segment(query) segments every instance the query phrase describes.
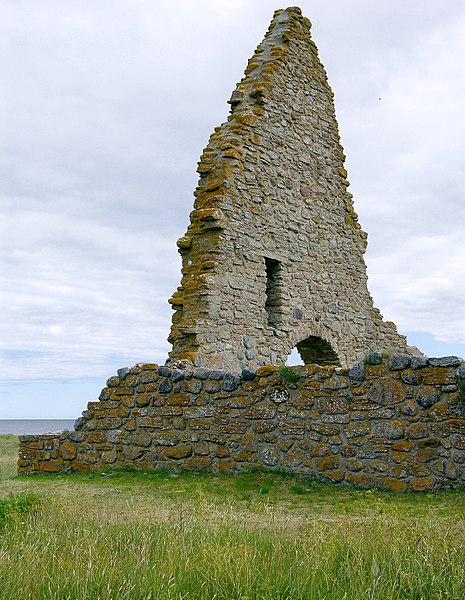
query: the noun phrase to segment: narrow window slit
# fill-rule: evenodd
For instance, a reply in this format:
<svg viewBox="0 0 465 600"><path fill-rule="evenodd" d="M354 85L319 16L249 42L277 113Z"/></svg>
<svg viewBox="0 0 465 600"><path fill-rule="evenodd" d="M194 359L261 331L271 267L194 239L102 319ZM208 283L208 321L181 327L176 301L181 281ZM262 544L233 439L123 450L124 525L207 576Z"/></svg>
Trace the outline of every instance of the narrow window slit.
<svg viewBox="0 0 465 600"><path fill-rule="evenodd" d="M279 261L269 258L265 258L266 282L266 297L265 306L268 316L268 325L275 328L279 325L283 302L282 299L282 267Z"/></svg>

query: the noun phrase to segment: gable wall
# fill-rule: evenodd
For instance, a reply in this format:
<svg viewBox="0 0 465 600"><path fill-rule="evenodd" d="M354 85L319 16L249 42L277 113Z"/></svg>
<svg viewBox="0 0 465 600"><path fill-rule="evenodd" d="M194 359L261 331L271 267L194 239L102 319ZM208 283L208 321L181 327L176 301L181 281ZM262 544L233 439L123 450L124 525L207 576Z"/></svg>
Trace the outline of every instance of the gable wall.
<svg viewBox="0 0 465 600"><path fill-rule="evenodd" d="M189 229L178 243L183 260L181 285L170 300L175 310L170 337L173 349L169 356L174 362L188 355L196 364L235 372L285 360L293 347L311 335L328 341L344 366L349 366L364 352L380 348L406 351L406 342L392 324L384 323L369 294L363 254L366 246L366 235L359 227L348 185L333 103L333 95L310 34L310 25L297 8L276 13L265 38L248 64L244 77L231 96L232 113L226 123L215 129L199 163L200 178ZM277 316L270 325L267 310L267 283L265 259L278 260L280 267Z"/></svg>

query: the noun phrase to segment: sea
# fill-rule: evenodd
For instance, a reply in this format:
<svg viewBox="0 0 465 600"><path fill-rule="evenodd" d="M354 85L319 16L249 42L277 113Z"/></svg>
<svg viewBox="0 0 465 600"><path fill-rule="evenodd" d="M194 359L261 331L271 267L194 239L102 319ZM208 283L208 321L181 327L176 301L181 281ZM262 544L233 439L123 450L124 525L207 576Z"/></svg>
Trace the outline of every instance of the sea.
<svg viewBox="0 0 465 600"><path fill-rule="evenodd" d="M72 431L74 428L74 419L20 419L16 420L4 419L0 419L0 434L26 435L59 432L66 430Z"/></svg>

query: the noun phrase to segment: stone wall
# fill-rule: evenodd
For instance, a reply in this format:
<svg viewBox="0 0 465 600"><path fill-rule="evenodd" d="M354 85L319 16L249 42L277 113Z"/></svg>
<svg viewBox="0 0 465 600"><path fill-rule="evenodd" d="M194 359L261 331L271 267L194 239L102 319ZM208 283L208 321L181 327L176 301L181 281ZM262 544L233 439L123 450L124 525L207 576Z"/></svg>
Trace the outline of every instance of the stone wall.
<svg viewBox="0 0 465 600"><path fill-rule="evenodd" d="M244 76L230 98L231 114L226 123L216 128L198 164L200 177L189 229L177 243L183 260L181 285L169 301L175 311L169 340L174 345L170 356L173 361L189 357L195 365L235 372L285 360L295 346L305 362L331 363L349 366L367 351L380 349L406 351L406 338L397 334L394 324L383 321L368 291L364 254L367 242L354 211L334 109L332 91L310 35L310 23L297 7L276 12L266 36L248 63Z"/></svg>
<svg viewBox="0 0 465 600"><path fill-rule="evenodd" d="M306 365L279 372L273 365L237 375L204 368L182 369L143 365L118 370L118 376L110 377L97 402L91 402L76 423L76 431L45 435L20 436L19 472L25 474L41 472L94 471L111 468L194 470L234 473L258 468L312 475L334 482L348 482L364 487L378 487L396 490L424 490L465 484L465 402L457 388L457 378L465 379L465 365L455 357L432 359L395 354L385 358L379 353L370 353L364 363L356 363L350 370L329 366Z"/></svg>

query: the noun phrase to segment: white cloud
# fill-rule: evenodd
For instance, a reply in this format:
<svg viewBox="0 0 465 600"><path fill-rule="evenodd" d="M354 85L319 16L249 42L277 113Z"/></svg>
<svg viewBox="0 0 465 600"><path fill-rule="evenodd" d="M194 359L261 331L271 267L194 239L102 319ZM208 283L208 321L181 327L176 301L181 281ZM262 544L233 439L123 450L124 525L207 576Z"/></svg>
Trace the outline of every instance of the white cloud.
<svg viewBox="0 0 465 600"><path fill-rule="evenodd" d="M465 135L465 119L463 115L463 98L465 91L465 67L462 58L465 53L465 13L451 23L418 39L404 60L392 68L378 92L380 100L357 107L350 117L346 116L350 139L359 141L355 162L349 155L350 169L355 178L354 193L362 225L369 231L369 250L367 255L370 277L370 287L383 313L398 324L400 329L428 332L446 341L465 343L465 324L461 316L465 286L465 243L462 224L465 218L465 184L459 174L465 171L465 158L461 149Z"/></svg>
<svg viewBox="0 0 465 600"><path fill-rule="evenodd" d="M270 0L187 1L104 0L97 3L74 0L64 3L48 0L37 3L7 0L0 5L0 179L2 183L0 253L2 379L23 380L105 376L120 366L143 360L165 361L171 312L166 301L178 284L180 266L174 240L184 232L192 205L196 162L213 128L227 117L226 100L265 31L276 5ZM461 315L465 276L463 150L465 128L463 116L465 11L461 2L450 0L447 10L436 2L409 0L397 6L388 1L303 1L300 5L313 22L313 33L333 88L357 211L370 243L367 256L371 290L385 317L396 321L401 330L422 331L451 342L465 342L465 323Z"/></svg>

